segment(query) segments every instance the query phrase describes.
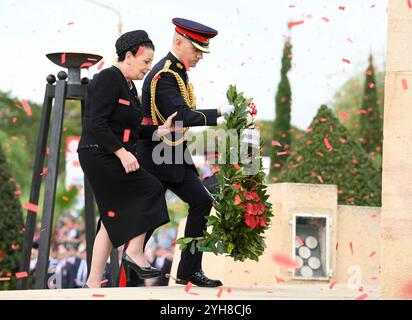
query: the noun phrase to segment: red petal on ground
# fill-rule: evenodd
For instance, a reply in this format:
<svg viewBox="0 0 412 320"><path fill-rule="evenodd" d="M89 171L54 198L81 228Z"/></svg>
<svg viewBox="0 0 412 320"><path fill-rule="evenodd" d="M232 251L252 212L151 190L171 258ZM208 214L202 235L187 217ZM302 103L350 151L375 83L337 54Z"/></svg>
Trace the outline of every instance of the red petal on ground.
<svg viewBox="0 0 412 320"><path fill-rule="evenodd" d="M366 293L362 295L361 295L354 299L357 300L363 300L367 298L368 296L368 294Z"/></svg>
<svg viewBox="0 0 412 320"><path fill-rule="evenodd" d="M184 291L189 292L191 288L193 285L190 281L189 281L186 286L185 285Z"/></svg>

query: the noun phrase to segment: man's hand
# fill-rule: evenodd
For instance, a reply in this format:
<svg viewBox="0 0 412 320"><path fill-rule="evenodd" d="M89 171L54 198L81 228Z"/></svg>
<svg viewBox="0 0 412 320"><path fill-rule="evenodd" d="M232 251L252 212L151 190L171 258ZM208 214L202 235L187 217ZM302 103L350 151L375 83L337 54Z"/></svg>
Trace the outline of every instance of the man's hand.
<svg viewBox="0 0 412 320"><path fill-rule="evenodd" d="M232 113L234 111L234 107L232 106L228 106L224 107L219 107L217 110L218 117L224 116L226 114Z"/></svg>
<svg viewBox="0 0 412 320"><path fill-rule="evenodd" d="M171 132L176 132L181 133L185 130L184 129L183 127L175 127L175 124L173 123L173 119L177 114L177 112L175 112L167 118L166 122L162 125L158 127L157 131L157 135L161 137Z"/></svg>

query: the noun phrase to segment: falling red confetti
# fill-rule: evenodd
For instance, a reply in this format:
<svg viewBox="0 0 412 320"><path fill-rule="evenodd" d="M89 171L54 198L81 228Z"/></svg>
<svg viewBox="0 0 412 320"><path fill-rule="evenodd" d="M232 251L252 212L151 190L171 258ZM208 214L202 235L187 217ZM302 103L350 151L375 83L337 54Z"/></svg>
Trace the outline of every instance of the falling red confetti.
<svg viewBox="0 0 412 320"><path fill-rule="evenodd" d="M342 138L339 139L341 143L345 143L348 141L346 139Z"/></svg>
<svg viewBox="0 0 412 320"><path fill-rule="evenodd" d="M342 57L342 62L344 62L350 64L351 63L350 60L343 58Z"/></svg>
<svg viewBox="0 0 412 320"><path fill-rule="evenodd" d="M103 280L99 283L102 285L103 285L108 283L108 279L104 279L106 280Z"/></svg>
<svg viewBox="0 0 412 320"><path fill-rule="evenodd" d="M407 80L406 79L402 79L402 85L404 90L407 90L408 88Z"/></svg>
<svg viewBox="0 0 412 320"><path fill-rule="evenodd" d="M245 273L250 274L250 271L246 270L244 270Z"/></svg>
<svg viewBox="0 0 412 320"><path fill-rule="evenodd" d="M92 294L92 297L100 298L101 297L105 297L105 295L103 294Z"/></svg>
<svg viewBox="0 0 412 320"><path fill-rule="evenodd" d="M231 288L227 288L227 292L230 294L232 291L232 289Z"/></svg>
<svg viewBox="0 0 412 320"><path fill-rule="evenodd" d="M19 272L15 274L15 276L17 279L24 278L28 277L28 273L26 272Z"/></svg>
<svg viewBox="0 0 412 320"><path fill-rule="evenodd" d="M275 276L277 283L285 282L282 278L278 278L275 274Z"/></svg>
<svg viewBox="0 0 412 320"><path fill-rule="evenodd" d="M353 255L353 245L351 241L349 244L351 251L351 255Z"/></svg>
<svg viewBox="0 0 412 320"><path fill-rule="evenodd" d="M80 65L80 69L84 68L88 68L92 66L94 64L90 62L85 62Z"/></svg>
<svg viewBox="0 0 412 320"><path fill-rule="evenodd" d="M339 243L337 241L336 246L336 250L338 250Z"/></svg>
<svg viewBox="0 0 412 320"><path fill-rule="evenodd" d="M47 174L48 172L48 168L43 168L41 174L40 172L40 176L43 176Z"/></svg>
<svg viewBox="0 0 412 320"><path fill-rule="evenodd" d="M324 182L323 178L321 176L317 175L317 177L321 184L325 183Z"/></svg>
<svg viewBox="0 0 412 320"><path fill-rule="evenodd" d="M351 42L352 44L353 42L353 40L349 38L347 38L347 41Z"/></svg>
<svg viewBox="0 0 412 320"><path fill-rule="evenodd" d="M409 9L412 9L412 0L408 0L407 2Z"/></svg>
<svg viewBox="0 0 412 320"><path fill-rule="evenodd" d="M371 257L373 256L377 253L375 251L373 252L368 256Z"/></svg>
<svg viewBox="0 0 412 320"><path fill-rule="evenodd" d="M376 5L371 5L370 9L371 8L374 8L375 6Z"/></svg>
<svg viewBox="0 0 412 320"><path fill-rule="evenodd" d="M101 70L104 64L104 63L103 59L98 65L97 68L99 71Z"/></svg>
<svg viewBox="0 0 412 320"><path fill-rule="evenodd" d="M339 6L339 10L345 10L345 6Z"/></svg>
<svg viewBox="0 0 412 320"><path fill-rule="evenodd" d="M13 117L12 120L13 123L16 123L17 122L17 118L15 117Z"/></svg>
<svg viewBox="0 0 412 320"><path fill-rule="evenodd" d="M330 143L327 136L324 138L324 143L326 147L329 151L333 151L333 147Z"/></svg>
<svg viewBox="0 0 412 320"><path fill-rule="evenodd" d="M354 299L357 300L363 300L367 298L368 296L368 294L364 293L366 294L361 295Z"/></svg>
<svg viewBox="0 0 412 320"><path fill-rule="evenodd" d="M188 58L184 59L183 63L186 70L187 71L191 70L190 69L190 67L188 59L186 59Z"/></svg>
<svg viewBox="0 0 412 320"><path fill-rule="evenodd" d="M299 245L297 246L302 246L304 243L302 239L298 236L295 237L295 242Z"/></svg>
<svg viewBox="0 0 412 320"><path fill-rule="evenodd" d="M334 281L330 284L329 289L333 289L333 288L337 282L336 280Z"/></svg>
<svg viewBox="0 0 412 320"><path fill-rule="evenodd" d="M345 112L340 110L339 112L339 116L345 119L347 119L351 116L349 114Z"/></svg>
<svg viewBox="0 0 412 320"><path fill-rule="evenodd" d="M61 64L65 64L66 62L66 53L62 53L61 56Z"/></svg>
<svg viewBox="0 0 412 320"><path fill-rule="evenodd" d="M325 17L320 18L326 22L329 22L330 20L326 17Z"/></svg>
<svg viewBox="0 0 412 320"><path fill-rule="evenodd" d="M11 244L11 248L14 252L15 251L19 250L21 246L19 245L21 244L15 243L13 244Z"/></svg>
<svg viewBox="0 0 412 320"><path fill-rule="evenodd" d="M295 260L289 256L282 254L278 253L273 255L272 258L276 263L283 267L288 268L295 269L300 267L299 262Z"/></svg>
<svg viewBox="0 0 412 320"><path fill-rule="evenodd" d="M68 26L74 25L74 22L68 22L67 25Z"/></svg>
<svg viewBox="0 0 412 320"><path fill-rule="evenodd" d="M0 277L0 281L9 281L10 279L10 277L2 277L1 279Z"/></svg>
<svg viewBox="0 0 412 320"><path fill-rule="evenodd" d="M277 152L277 154L278 156L283 155L285 155L289 153L286 151L283 152Z"/></svg>
<svg viewBox="0 0 412 320"><path fill-rule="evenodd" d="M30 203L25 203L24 205L23 203L23 208L24 208L30 211L35 212L37 213L39 210L38 206L34 204Z"/></svg>
<svg viewBox="0 0 412 320"><path fill-rule="evenodd" d="M69 199L70 198L66 196L62 196L62 198L64 201L68 201Z"/></svg>
<svg viewBox="0 0 412 320"><path fill-rule="evenodd" d="M119 99L118 103L128 106L130 105L130 101L122 99Z"/></svg>
<svg viewBox="0 0 412 320"><path fill-rule="evenodd" d="M139 47L138 51L136 53L135 57L137 57L141 55L143 51L143 46L142 46L140 47Z"/></svg>
<svg viewBox="0 0 412 320"><path fill-rule="evenodd" d="M123 142L128 142L130 137L130 131L132 130L128 129L125 129L124 132L123 138Z"/></svg>
<svg viewBox="0 0 412 320"><path fill-rule="evenodd" d="M189 292L192 286L192 283L189 281L185 287L184 290L185 292Z"/></svg>
<svg viewBox="0 0 412 320"><path fill-rule="evenodd" d="M21 101L24 109L25 111L28 116L32 116L32 111L30 106L26 100L25 99L21 99L23 100Z"/></svg>
<svg viewBox="0 0 412 320"><path fill-rule="evenodd" d="M14 195L20 195L22 192L20 190L16 190L14 193Z"/></svg>
<svg viewBox="0 0 412 320"><path fill-rule="evenodd" d="M282 146L280 142L273 140L272 141L272 146L277 146L281 147Z"/></svg>
<svg viewBox="0 0 412 320"><path fill-rule="evenodd" d="M288 28L291 28L298 25L303 24L304 24L304 20L298 20L300 21L290 22L288 24Z"/></svg>
<svg viewBox="0 0 412 320"><path fill-rule="evenodd" d="M108 213L107 213L110 218L114 218L115 216L116 215L114 211L108 211Z"/></svg>
<svg viewBox="0 0 412 320"><path fill-rule="evenodd" d="M223 288L221 288L223 287L219 288L217 295L218 298L220 298L222 294Z"/></svg>
<svg viewBox="0 0 412 320"><path fill-rule="evenodd" d="M403 285L402 294L402 296L407 299L411 299L412 297L412 281L410 281Z"/></svg>

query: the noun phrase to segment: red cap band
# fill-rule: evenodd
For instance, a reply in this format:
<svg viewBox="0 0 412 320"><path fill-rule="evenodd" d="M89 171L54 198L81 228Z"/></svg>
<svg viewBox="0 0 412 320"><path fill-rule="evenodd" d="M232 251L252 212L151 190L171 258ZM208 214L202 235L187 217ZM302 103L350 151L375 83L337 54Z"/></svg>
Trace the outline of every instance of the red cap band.
<svg viewBox="0 0 412 320"><path fill-rule="evenodd" d="M187 30L185 29L179 28L181 27L176 26L175 31L182 35L186 35L195 40L199 41L203 43L208 43L208 38Z"/></svg>

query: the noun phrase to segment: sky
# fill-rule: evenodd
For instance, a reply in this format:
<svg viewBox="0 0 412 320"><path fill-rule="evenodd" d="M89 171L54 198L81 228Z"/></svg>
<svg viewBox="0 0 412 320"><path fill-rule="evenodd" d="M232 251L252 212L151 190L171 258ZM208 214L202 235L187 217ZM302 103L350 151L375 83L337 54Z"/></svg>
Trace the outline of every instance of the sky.
<svg viewBox="0 0 412 320"><path fill-rule="evenodd" d="M211 54L204 54L204 59L189 71L189 77L195 88L198 109L227 106L226 91L229 85L233 84L248 97L253 97L258 110L257 119L266 120L274 119L275 111L274 98L280 78L281 57L285 39L290 35L293 47L292 69L289 74L292 92L292 124L301 129L307 128L320 105L331 102L335 93L345 81L366 70L369 53L373 54L378 69L384 70L386 52L387 24L387 0L210 0L206 1L166 0L137 1L129 0L110 1L106 0L27 0L21 1L0 0L0 65L0 90L10 92L13 97L42 103L47 75L63 70L48 60L44 55L54 52L83 52L103 55L105 68L113 64L116 57L114 45L119 35L118 26L121 20L123 32L139 29L145 29L156 46L154 61L162 59L171 48L174 26L171 21L175 16L200 22L218 30L219 34L211 40ZM95 66L81 72L83 76L91 77L99 70ZM288 23L304 21L288 30ZM136 87L141 88L143 82L135 81ZM112 9L99 6L97 2Z"/></svg>

